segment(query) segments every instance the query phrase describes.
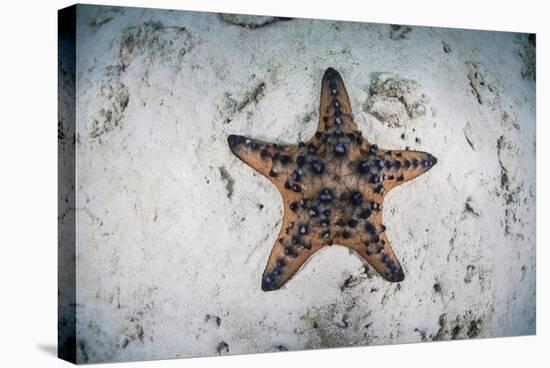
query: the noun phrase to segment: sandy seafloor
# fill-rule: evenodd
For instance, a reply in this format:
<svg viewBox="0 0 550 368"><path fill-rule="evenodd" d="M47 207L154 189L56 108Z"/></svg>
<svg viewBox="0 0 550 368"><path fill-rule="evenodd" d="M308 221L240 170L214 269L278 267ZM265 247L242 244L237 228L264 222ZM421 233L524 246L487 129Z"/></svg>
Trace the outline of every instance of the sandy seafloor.
<svg viewBox="0 0 550 368"><path fill-rule="evenodd" d="M523 34L297 19L289 20L174 11L78 6L76 95L77 203L76 303L78 361L84 363L203 356L535 334L535 107L534 44ZM358 126L370 141L388 149L414 149L431 152L439 161L431 171L393 190L385 200L383 212L388 236L407 276L402 283L388 283L345 247L335 245L318 252L280 291L262 292L261 275L282 220L282 201L274 186L231 154L225 137L233 133L289 145L309 138L316 129L321 78L326 67L335 67L344 79ZM60 145L74 143L61 133Z"/></svg>

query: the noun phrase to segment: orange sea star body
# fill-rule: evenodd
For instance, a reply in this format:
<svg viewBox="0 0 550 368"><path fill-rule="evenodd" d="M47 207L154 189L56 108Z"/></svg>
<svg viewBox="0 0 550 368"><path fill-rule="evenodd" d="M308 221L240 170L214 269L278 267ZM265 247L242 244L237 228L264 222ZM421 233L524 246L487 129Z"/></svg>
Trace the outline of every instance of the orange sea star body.
<svg viewBox="0 0 550 368"><path fill-rule="evenodd" d="M336 244L348 247L354 250L382 275L388 281L396 282L404 280L404 272L391 247L382 220L382 206L385 195L393 188L422 174L434 166L437 161L430 153L416 151L380 149L362 136L353 120L348 96L341 77L334 69L328 68L323 76L318 129L312 138L297 145L279 145L236 135L229 135L228 143L233 153L243 161L273 182L281 193L284 207L284 214L281 231L273 247L263 274L261 286L264 291L276 290L286 283L300 268L309 257L325 246Z"/></svg>

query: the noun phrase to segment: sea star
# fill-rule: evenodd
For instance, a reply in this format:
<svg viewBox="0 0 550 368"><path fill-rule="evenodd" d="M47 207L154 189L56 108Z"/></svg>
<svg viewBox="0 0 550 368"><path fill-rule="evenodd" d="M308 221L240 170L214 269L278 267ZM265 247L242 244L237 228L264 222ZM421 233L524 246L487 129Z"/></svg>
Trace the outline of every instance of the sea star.
<svg viewBox="0 0 550 368"><path fill-rule="evenodd" d="M328 68L323 76L320 103L320 112L318 128L314 136L306 142L300 142L296 145L279 145L237 135L228 135L228 143L232 152L243 161L273 182L282 195L284 214L281 231L273 247L263 274L261 286L263 291L277 290L292 277L310 256L327 245L339 244L353 249L371 265L388 281L397 282L404 280L404 272L389 243L382 220L382 206L385 196L391 189L424 173L436 164L437 159L429 153L409 150L382 150L364 138L353 119L350 103L342 78L336 70Z"/></svg>

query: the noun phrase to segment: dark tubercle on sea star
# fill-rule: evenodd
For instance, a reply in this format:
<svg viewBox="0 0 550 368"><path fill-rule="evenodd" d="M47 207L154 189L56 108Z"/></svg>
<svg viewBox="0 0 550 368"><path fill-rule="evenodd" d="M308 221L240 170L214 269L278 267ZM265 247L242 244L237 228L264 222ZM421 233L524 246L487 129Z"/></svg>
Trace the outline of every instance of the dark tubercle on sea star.
<svg viewBox="0 0 550 368"><path fill-rule="evenodd" d="M336 244L352 248L371 265L388 281L396 282L404 280L404 272L390 245L382 219L382 208L384 197L391 189L424 173L436 164L436 158L429 153L416 151L381 149L363 137L352 117L349 99L341 77L334 68L328 68L323 76L320 103L320 114L318 128L314 136L306 142L300 142L296 145L279 145L237 135L229 135L228 141L231 151L243 161L273 182L281 193L284 207L284 216L281 230L273 247L263 274L261 286L264 291L276 290L286 283L299 269L308 258L325 246Z"/></svg>

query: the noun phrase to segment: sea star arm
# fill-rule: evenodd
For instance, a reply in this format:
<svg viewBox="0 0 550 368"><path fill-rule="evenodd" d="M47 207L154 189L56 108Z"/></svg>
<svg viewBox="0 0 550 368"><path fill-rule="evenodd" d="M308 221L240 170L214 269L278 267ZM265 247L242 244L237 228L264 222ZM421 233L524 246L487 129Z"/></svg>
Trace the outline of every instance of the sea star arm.
<svg viewBox="0 0 550 368"><path fill-rule="evenodd" d="M269 291L278 289L286 283L302 266L309 257L323 247L319 242L313 243L309 242L305 243L303 238L300 239L300 245L295 242L296 236L291 234L299 232L299 220L285 215L282 227L277 239L272 249L266 266L263 273L261 288L265 291Z"/></svg>
<svg viewBox="0 0 550 368"><path fill-rule="evenodd" d="M320 107L318 131L326 130L337 125L344 131L357 131L357 126L351 115L352 111L347 92L340 74L332 68L328 68L325 73L322 80L320 103Z"/></svg>
<svg viewBox="0 0 550 368"><path fill-rule="evenodd" d="M429 170L437 163L437 159L427 152L404 150L392 150L383 158L384 166L382 173L382 177L384 189L386 192L403 183L413 179Z"/></svg>
<svg viewBox="0 0 550 368"><path fill-rule="evenodd" d="M385 233L386 228L382 223L382 213L378 212L369 223L373 226L367 226L362 233L355 236L348 241L341 240L342 245L346 246L354 250L364 259L383 277L387 280L393 282L401 282L404 278L404 272L397 258Z"/></svg>
<svg viewBox="0 0 550 368"><path fill-rule="evenodd" d="M270 255L262 277L262 290L269 291L278 289L283 285L298 271L310 256L325 246L327 240L330 234L323 220L318 221L322 215L318 211L317 207L310 207L306 209L307 205L301 197L301 193L296 193L291 190L286 190L286 194L283 198L284 214L281 229Z"/></svg>
<svg viewBox="0 0 550 368"><path fill-rule="evenodd" d="M228 143L232 152L244 162L269 179L279 187L284 186L285 179L290 174L293 160L292 154L297 150L292 146L284 146L238 135L228 135Z"/></svg>

